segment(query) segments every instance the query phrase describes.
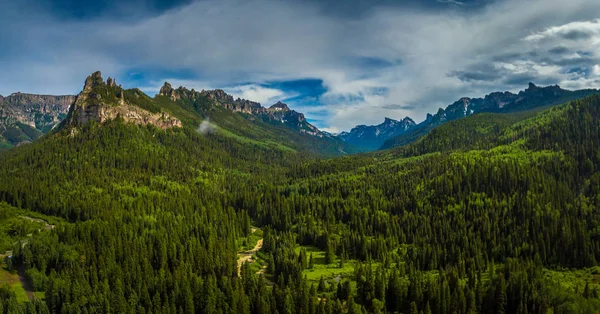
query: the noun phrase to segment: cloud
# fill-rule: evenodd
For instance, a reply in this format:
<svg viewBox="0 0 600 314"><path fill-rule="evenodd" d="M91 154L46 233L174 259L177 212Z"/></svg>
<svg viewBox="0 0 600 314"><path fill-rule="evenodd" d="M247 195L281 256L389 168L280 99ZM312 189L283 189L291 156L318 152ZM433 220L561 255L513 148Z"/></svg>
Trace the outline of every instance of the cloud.
<svg viewBox="0 0 600 314"><path fill-rule="evenodd" d="M7 94L16 91L57 94L79 92L86 76L98 69L106 76L115 76L124 87L140 87L149 94L156 93L164 81L194 89L223 88L237 96L267 104L288 98L292 108L306 113L307 118L319 119L318 126L345 131L357 124L377 124L386 116L398 119L409 115L417 121L464 96L478 97L490 92L522 89L521 84L530 79L538 84L557 83L567 87L598 87L593 69L600 61L600 26L596 16L600 9L600 2L593 0L527 0L484 1L481 6L461 5L444 6L404 5L391 1L381 1L366 7L353 2L347 6L355 12L329 10L319 1L225 0L197 1L157 13L137 15L135 19L115 18L106 12L93 19L66 20L32 4L33 0L19 1L0 0L0 41L4 44L0 56L0 93ZM318 82L319 93L308 95L294 91L293 87L272 82ZM145 80L132 79L132 72L147 74ZM186 76L169 73L174 69L186 69Z"/></svg>
<svg viewBox="0 0 600 314"><path fill-rule="evenodd" d="M570 52L570 49L564 46L557 46L547 51L551 54L564 54Z"/></svg>
<svg viewBox="0 0 600 314"><path fill-rule="evenodd" d="M454 0L435 0L439 3L445 3L450 4L459 5L461 6L465 4L465 3L460 1Z"/></svg>
<svg viewBox="0 0 600 314"><path fill-rule="evenodd" d="M225 89L225 91L231 94L235 97L238 97L244 99L248 99L253 101L258 102L266 106L275 102L289 98L295 96L290 94L289 94L282 90L263 86L255 84L250 84L246 85L241 85Z"/></svg>
<svg viewBox="0 0 600 314"><path fill-rule="evenodd" d="M383 105L379 107L385 109L390 109L394 110L397 109L402 110L406 110L408 111L416 109L416 106L412 105L407 105L389 104L385 104L387 105Z"/></svg>
<svg viewBox="0 0 600 314"><path fill-rule="evenodd" d="M206 119L202 121L197 130L197 132L203 135L212 133L216 131L216 128L214 124L210 122L210 120L211 119L207 118Z"/></svg>
<svg viewBox="0 0 600 314"><path fill-rule="evenodd" d="M563 25L555 26L550 27L544 30L525 37L525 40L532 41L538 41L550 38L559 37L571 40L582 40L589 39L599 34L600 34L600 19L594 19L596 20L571 22Z"/></svg>

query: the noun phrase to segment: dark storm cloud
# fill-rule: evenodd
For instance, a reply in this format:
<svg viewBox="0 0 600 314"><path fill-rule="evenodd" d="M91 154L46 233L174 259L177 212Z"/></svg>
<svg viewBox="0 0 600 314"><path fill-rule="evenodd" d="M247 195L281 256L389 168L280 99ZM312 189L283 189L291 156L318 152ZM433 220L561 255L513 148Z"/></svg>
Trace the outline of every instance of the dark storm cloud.
<svg viewBox="0 0 600 314"><path fill-rule="evenodd" d="M583 30L573 30L566 32L561 36L564 38L572 40L579 40L588 39L592 37L593 33Z"/></svg>
<svg viewBox="0 0 600 314"><path fill-rule="evenodd" d="M564 54L570 51L569 48L568 48L564 46L557 46L547 51L551 54Z"/></svg>

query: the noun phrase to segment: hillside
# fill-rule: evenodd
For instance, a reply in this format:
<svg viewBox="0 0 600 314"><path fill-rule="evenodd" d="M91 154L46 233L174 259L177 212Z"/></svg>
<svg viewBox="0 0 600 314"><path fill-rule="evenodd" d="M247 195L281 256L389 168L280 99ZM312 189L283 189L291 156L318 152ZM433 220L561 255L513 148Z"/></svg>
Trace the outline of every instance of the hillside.
<svg viewBox="0 0 600 314"><path fill-rule="evenodd" d="M600 91L593 89L589 89L573 91L566 90L561 88L557 85L544 87L539 87L530 82L528 88L516 94L509 92L495 92L487 95L483 98L472 98L464 97L455 102L444 109L440 108L436 114L427 114L425 121L394 137L390 137L386 139L380 149L386 149L406 145L415 141L436 127L450 121L461 119L474 114L483 113L502 113L502 114L525 111L562 104L569 101L578 99L595 94L600 93Z"/></svg>
<svg viewBox="0 0 600 314"><path fill-rule="evenodd" d="M180 118L185 126L201 129L215 131L241 141L293 150L301 152L327 156L337 156L352 153L356 151L354 147L317 129L306 120L303 114L290 109L286 104L279 102L267 108L256 102L243 99L237 99L221 90L209 90L197 91L181 87L174 89L169 83L165 83L153 100L149 99L145 101L153 101L161 108ZM204 120L204 127L199 127Z"/></svg>

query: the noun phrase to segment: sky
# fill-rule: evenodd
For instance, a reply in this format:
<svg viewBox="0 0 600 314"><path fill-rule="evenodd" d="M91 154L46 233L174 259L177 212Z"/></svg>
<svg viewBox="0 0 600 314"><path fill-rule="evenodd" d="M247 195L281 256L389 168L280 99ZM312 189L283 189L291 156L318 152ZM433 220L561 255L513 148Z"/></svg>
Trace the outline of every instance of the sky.
<svg viewBox="0 0 600 314"><path fill-rule="evenodd" d="M304 115L317 127L332 132L346 131L359 124L379 124L387 117L399 119L409 116L418 122L424 120L427 112L435 112L462 97L481 97L493 91L518 91L526 88L529 81L541 86L557 84L567 89L600 88L600 0L413 0L403 1L381 0L299 0L132 0L81 1L77 0L0 0L0 94L7 95L17 91L44 94L77 94L81 89L86 76L98 69L126 88L138 87L152 97L164 82L199 90L220 88L235 96L257 101L266 106L281 100Z"/></svg>

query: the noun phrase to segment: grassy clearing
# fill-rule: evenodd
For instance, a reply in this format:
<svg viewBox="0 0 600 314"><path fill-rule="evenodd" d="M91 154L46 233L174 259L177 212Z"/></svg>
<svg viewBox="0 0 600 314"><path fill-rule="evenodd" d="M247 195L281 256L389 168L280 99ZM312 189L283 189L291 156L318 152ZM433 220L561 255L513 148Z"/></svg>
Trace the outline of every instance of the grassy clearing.
<svg viewBox="0 0 600 314"><path fill-rule="evenodd" d="M337 278L344 279L352 279L354 272L354 268L357 262L354 260L344 261L343 267L340 267L340 260L337 256L332 264L325 264L325 252L314 246L302 246L295 249L298 254L302 248L306 250L309 257L312 253L313 259L313 268L304 270L303 275L306 275L308 280L318 282L322 276L326 281L332 281Z"/></svg>
<svg viewBox="0 0 600 314"><path fill-rule="evenodd" d="M27 296L26 292L21 283L17 271L8 271L4 262L4 258L2 258L0 270L0 286L8 285L15 293L18 301L21 302L28 302L29 300Z"/></svg>

